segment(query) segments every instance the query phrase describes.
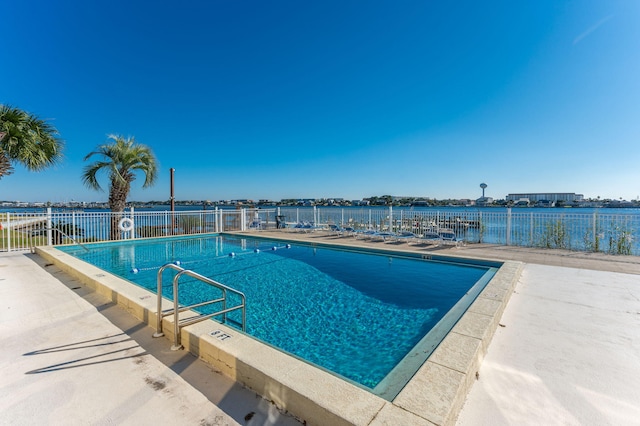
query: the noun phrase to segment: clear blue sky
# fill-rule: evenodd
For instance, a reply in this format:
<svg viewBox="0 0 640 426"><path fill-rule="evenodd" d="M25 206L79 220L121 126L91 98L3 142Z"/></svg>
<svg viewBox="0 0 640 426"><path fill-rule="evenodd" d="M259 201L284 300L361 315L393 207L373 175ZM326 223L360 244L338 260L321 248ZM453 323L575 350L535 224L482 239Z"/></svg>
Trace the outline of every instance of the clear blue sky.
<svg viewBox="0 0 640 426"><path fill-rule="evenodd" d="M30 173L18 166L15 173L0 180L0 200L43 201L107 201L107 193L87 190L81 183L84 156L116 132L150 146L160 162L160 178L153 188L142 190L142 177L134 183L130 200L169 200L169 168L175 168L175 193L178 200L338 197L354 199L383 194L451 198L478 198L481 194L480 183L487 182L486 195L500 200L511 192L577 192L589 197L636 199L640 194L640 0L565 1L323 1L136 1L6 0L0 3L3 41L0 45L0 101L52 120L66 143L64 163L46 172Z"/></svg>

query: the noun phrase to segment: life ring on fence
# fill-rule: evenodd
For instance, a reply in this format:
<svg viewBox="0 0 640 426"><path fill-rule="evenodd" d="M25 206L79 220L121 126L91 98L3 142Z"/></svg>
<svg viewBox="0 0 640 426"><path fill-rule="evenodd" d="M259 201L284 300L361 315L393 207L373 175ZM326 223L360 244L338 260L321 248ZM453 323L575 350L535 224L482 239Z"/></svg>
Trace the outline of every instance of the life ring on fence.
<svg viewBox="0 0 640 426"><path fill-rule="evenodd" d="M132 219L125 217L120 220L118 225L120 230L124 232L128 232L133 230L134 226L134 223Z"/></svg>

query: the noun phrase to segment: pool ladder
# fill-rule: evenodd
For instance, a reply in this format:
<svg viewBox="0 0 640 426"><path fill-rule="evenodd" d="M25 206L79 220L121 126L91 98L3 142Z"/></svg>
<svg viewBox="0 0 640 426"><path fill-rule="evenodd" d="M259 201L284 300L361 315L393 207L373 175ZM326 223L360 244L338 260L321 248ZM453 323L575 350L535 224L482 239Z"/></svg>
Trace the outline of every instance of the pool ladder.
<svg viewBox="0 0 640 426"><path fill-rule="evenodd" d="M174 315L174 330L175 340L171 350L178 350L182 349L180 331L181 328L220 315L224 316L222 322L226 324L227 318L226 313L240 309L242 310L242 319L241 323L242 331L246 331L246 298L244 293L199 274L191 270L187 270L173 263L169 263L160 268L157 275L157 330L152 337L159 337L164 336L162 324L162 319L167 316ZM184 274L217 288L221 290L222 296L216 299L187 306L179 306L178 288L179 280ZM173 280L174 307L169 309L162 311L162 274L168 267L178 271ZM222 309L216 312L209 314L202 314L179 320L179 313L190 309L207 305L222 302ZM227 308L227 293L231 293L239 296L241 300L241 304Z"/></svg>

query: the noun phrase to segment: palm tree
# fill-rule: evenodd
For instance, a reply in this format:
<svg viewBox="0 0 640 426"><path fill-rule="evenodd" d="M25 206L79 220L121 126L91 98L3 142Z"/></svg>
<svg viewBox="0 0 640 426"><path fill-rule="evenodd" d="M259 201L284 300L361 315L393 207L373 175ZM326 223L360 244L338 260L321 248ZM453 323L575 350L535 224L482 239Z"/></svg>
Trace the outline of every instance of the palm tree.
<svg viewBox="0 0 640 426"><path fill-rule="evenodd" d="M96 150L88 154L84 159L86 161L95 154L104 158L85 167L82 177L84 184L91 189L102 190L97 179L98 172L103 171L107 172L110 181L109 198L109 207L113 213L123 213L130 192L131 184L136 178L136 172L141 172L145 174L144 188L154 185L157 174L157 160L148 146L136 143L133 137L125 138L119 135L109 135L108 137L112 142L99 145ZM110 233L111 239L118 239L120 235L117 226L120 215L111 215L111 229Z"/></svg>
<svg viewBox="0 0 640 426"><path fill-rule="evenodd" d="M58 131L49 123L21 109L6 105L0 105L0 178L13 172L12 163L19 163L29 170L34 171L40 171L59 162L62 157L63 141L58 138Z"/></svg>

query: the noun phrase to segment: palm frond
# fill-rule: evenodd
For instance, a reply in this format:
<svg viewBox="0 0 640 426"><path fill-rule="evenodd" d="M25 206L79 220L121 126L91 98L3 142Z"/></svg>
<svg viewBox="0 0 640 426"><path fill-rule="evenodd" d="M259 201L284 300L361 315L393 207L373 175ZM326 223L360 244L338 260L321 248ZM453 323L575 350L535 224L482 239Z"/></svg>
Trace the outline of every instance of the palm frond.
<svg viewBox="0 0 640 426"><path fill-rule="evenodd" d="M38 171L53 165L61 161L64 142L59 138L59 134L53 125L31 114L17 108L5 105L0 105L0 142L0 148L9 161L21 163L29 170Z"/></svg>
<svg viewBox="0 0 640 426"><path fill-rule="evenodd" d="M110 187L109 202L111 207L116 206L120 207L124 205L129 193L131 184L136 178L136 172L142 172L146 178L143 187L151 186L155 181L157 173L157 160L148 146L136 143L135 138L131 137L125 137L111 133L108 137L109 142L99 145L96 149L85 156L85 161L94 156L101 156L103 161L98 161L86 168L83 177L84 184L95 189L99 188L97 177L99 171L104 171L109 175Z"/></svg>

